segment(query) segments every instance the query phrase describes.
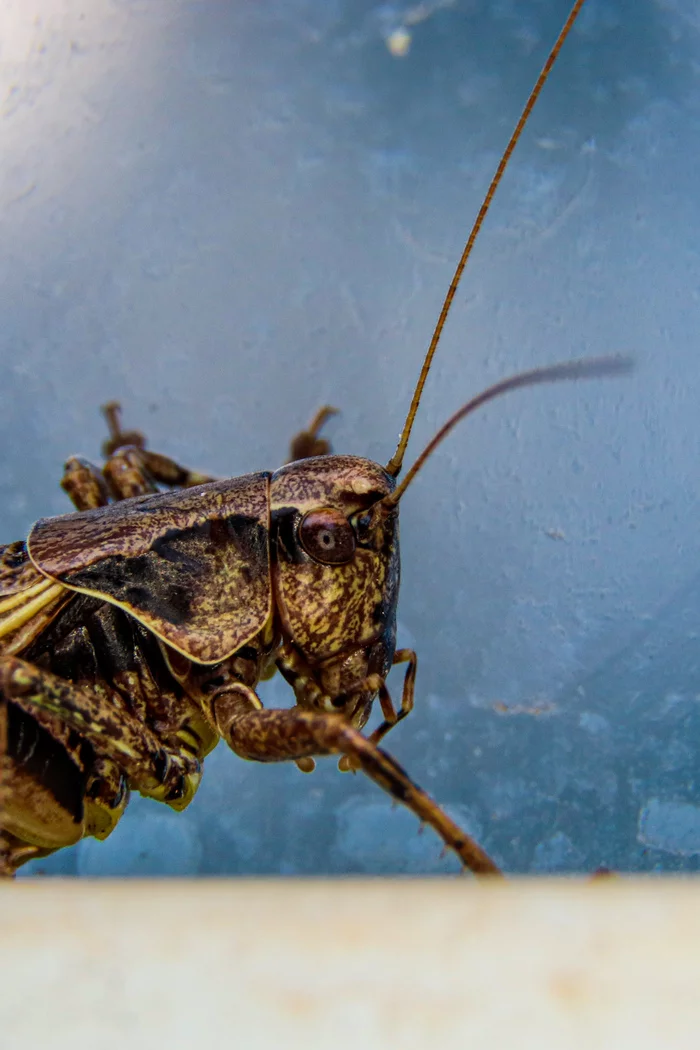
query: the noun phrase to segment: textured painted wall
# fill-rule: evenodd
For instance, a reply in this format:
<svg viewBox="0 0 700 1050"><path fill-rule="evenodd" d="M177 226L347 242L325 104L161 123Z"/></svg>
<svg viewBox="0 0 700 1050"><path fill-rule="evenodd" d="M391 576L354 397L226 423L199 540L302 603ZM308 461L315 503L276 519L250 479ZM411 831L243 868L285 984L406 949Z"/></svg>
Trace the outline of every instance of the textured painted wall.
<svg viewBox="0 0 700 1050"><path fill-rule="evenodd" d="M154 0L3 0L0 4L0 539L15 540L39 516L69 510L57 483L67 454L97 456L102 434L99 403L121 398L127 423L147 430L153 447L222 476L280 465L290 437L324 401L344 410L328 428L336 449L388 460L451 272L496 161L568 6L568 0L403 4ZM524 392L491 406L453 435L406 498L403 513L402 644L415 644L420 656L416 712L388 740L393 754L511 870L696 868L700 847L700 786L695 777L700 720L700 541L696 477L700 434L700 269L697 173L700 156L700 20L694 0L590 0L526 132L469 266L426 395L411 448L415 454L444 418L474 391L509 372L564 358L622 350L637 355L635 378ZM255 768L220 748L209 758L198 798L182 816L138 798L107 843L88 842L33 867L49 873L453 871L434 840L360 777L341 776L328 761L310 779L291 767ZM265 690L266 702L290 702L277 680Z"/></svg>

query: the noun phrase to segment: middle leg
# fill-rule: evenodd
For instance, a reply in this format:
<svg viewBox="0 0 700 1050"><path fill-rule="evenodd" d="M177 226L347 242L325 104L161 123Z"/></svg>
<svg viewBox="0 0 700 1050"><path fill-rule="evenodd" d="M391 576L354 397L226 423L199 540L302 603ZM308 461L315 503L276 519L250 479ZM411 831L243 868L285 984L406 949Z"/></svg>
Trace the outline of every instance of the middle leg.
<svg viewBox="0 0 700 1050"><path fill-rule="evenodd" d="M165 485L171 488L184 488L207 483L214 478L181 466L167 456L148 450L145 446L145 437L138 431L122 431L120 419L120 405L116 402L111 402L103 407L110 434L109 439L102 444L106 462L101 470L83 457L71 456L65 464L61 485L79 512L105 506L112 500L121 500L158 491L158 485Z"/></svg>

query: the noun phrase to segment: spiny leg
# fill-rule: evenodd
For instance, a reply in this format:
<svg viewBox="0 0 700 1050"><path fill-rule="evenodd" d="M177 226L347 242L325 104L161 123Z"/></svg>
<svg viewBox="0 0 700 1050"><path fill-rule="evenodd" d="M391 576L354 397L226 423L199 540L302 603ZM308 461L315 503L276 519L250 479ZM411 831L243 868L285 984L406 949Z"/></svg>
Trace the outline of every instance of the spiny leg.
<svg viewBox="0 0 700 1050"><path fill-rule="evenodd" d="M183 467L167 456L149 451L146 447L145 435L137 431L122 431L121 426L121 405L114 401L103 406L102 410L111 436L103 443L102 451L107 459L111 459L116 451L126 446L130 446L139 451L143 468L154 482L172 487L189 487L213 481L213 477Z"/></svg>
<svg viewBox="0 0 700 1050"><path fill-rule="evenodd" d="M386 685L384 689L384 697L380 694L380 701L385 721L370 735L369 740L376 745L381 741L386 734L412 711L414 706L415 682L417 670L417 656L414 650L407 649L396 650L392 663L393 667L404 662L408 664L404 678L401 705L398 713L395 712Z"/></svg>
<svg viewBox="0 0 700 1050"><path fill-rule="evenodd" d="M295 708L280 710L262 709L260 701L252 689L242 684L236 684L217 694L211 699L211 711L217 727L231 748L243 758L263 762L294 760L306 757L343 753L357 761L362 771L392 796L410 809L421 821L430 825L467 868L477 874L500 874L499 869L483 850L420 788L415 784L393 758L373 744L340 715Z"/></svg>
<svg viewBox="0 0 700 1050"><path fill-rule="evenodd" d="M180 808L186 804L194 790L200 773L200 763L190 754L167 746L146 726L121 705L117 693L106 703L98 694L74 684L17 657L0 657L0 693L29 713L38 708L58 718L66 726L75 730L95 747L98 753L106 756L119 765L135 789Z"/></svg>
<svg viewBox="0 0 700 1050"><path fill-rule="evenodd" d="M157 492L159 483L170 488L187 488L207 483L216 479L209 476L190 470L179 465L167 456L134 446L122 446L112 453L103 467L103 471L113 498L119 500Z"/></svg>
<svg viewBox="0 0 700 1050"><path fill-rule="evenodd" d="M288 462L292 462L310 457L327 455L331 453L331 445L327 439L318 437L318 433L329 418L338 413L337 409L327 405L321 407L316 413L305 430L301 431L294 436L290 443L290 457Z"/></svg>
<svg viewBox="0 0 700 1050"><path fill-rule="evenodd" d="M111 499L119 500L156 492L159 484L174 488L189 487L213 481L212 477L183 467L168 457L145 448L145 437L140 431L122 431L120 420L120 406L116 401L103 406L110 436L101 447L107 462L102 470L81 457L70 457L66 463L61 484L78 511L82 511L107 505Z"/></svg>
<svg viewBox="0 0 700 1050"><path fill-rule="evenodd" d="M143 452L135 446L123 446L111 455L102 470L81 457L70 457L65 464L61 485L79 512L105 506L112 500L121 500L158 491L155 481L146 466Z"/></svg>
<svg viewBox="0 0 700 1050"><path fill-rule="evenodd" d="M191 470L180 465L170 458L164 455L144 449L141 453L147 469L156 482L172 488L187 488L208 483L214 481L215 477Z"/></svg>
<svg viewBox="0 0 700 1050"><path fill-rule="evenodd" d="M121 471L127 476L130 470L136 484L140 473L142 485L150 484L150 488L144 487L144 491L155 491L156 483L175 488L190 487L214 480L211 476L183 467L167 456L146 449L146 438L140 431L123 431L121 425L121 405L117 402L108 402L103 409L110 435L101 448L108 461L104 469L112 487L119 489L114 477ZM116 498L126 498L139 492L116 491ZM123 468L119 462L119 455L128 451Z"/></svg>

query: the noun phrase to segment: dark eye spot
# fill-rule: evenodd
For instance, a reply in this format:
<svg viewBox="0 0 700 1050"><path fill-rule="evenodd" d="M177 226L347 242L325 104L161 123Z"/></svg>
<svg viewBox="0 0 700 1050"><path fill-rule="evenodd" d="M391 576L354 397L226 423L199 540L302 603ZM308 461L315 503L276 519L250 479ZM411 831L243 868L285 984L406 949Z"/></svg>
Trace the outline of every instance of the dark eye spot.
<svg viewBox="0 0 700 1050"><path fill-rule="evenodd" d="M302 520L299 527L299 538L302 546L308 555L315 560L324 564L342 564L351 560L354 554L356 542L353 528L341 512L331 508L323 508L308 513Z"/></svg>

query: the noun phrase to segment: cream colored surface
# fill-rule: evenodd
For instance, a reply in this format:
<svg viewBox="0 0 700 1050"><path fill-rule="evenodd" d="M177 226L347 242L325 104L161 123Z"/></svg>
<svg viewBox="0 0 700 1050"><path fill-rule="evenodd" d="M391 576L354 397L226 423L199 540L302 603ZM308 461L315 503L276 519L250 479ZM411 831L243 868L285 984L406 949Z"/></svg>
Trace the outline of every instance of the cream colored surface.
<svg viewBox="0 0 700 1050"><path fill-rule="evenodd" d="M49 1047L61 1050L220 1047L329 1048L487 1048L612 1050L697 1047L700 1043L700 886L690 881L526 882L480 886L467 879L450 881L38 882L0 886L0 1044L4 1050Z"/></svg>

